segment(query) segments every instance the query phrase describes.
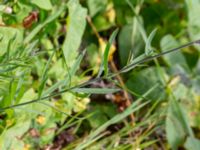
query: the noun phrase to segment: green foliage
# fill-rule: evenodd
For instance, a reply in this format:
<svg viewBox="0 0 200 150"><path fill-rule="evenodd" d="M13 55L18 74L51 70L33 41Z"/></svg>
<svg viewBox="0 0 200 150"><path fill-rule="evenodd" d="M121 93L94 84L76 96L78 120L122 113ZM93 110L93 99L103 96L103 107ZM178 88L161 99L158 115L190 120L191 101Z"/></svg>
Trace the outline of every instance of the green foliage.
<svg viewBox="0 0 200 150"><path fill-rule="evenodd" d="M105 10L107 2L107 0L101 1L103 0L88 0L87 3L90 15L92 17L96 15L98 13Z"/></svg>
<svg viewBox="0 0 200 150"><path fill-rule="evenodd" d="M194 136L192 131L188 123L188 119L187 119L186 115L180 105L178 104L176 100L173 99L171 100L170 101L167 115L166 126L167 137L169 142L172 146L172 149L176 150L180 146L184 144L185 140L186 137L189 136L193 137Z"/></svg>
<svg viewBox="0 0 200 150"><path fill-rule="evenodd" d="M158 73L157 69L153 67L154 68L147 68L137 72L132 73L128 79L126 83L128 88L135 92L136 93L140 95L144 95L142 94L153 86L151 85L159 84L159 87L154 91L150 94L149 95L148 97L153 100L162 100L164 99L166 94L165 91L164 86L163 88L161 80L158 77ZM155 94L157 93L160 92L160 94L159 95Z"/></svg>
<svg viewBox="0 0 200 150"><path fill-rule="evenodd" d="M107 44L105 49L103 62L104 68L104 75L107 76L108 72L108 63L109 59L108 61L109 55L109 51L117 34L118 32L118 30L115 30L111 36Z"/></svg>
<svg viewBox="0 0 200 150"><path fill-rule="evenodd" d="M13 51L14 53L16 50L17 45L18 45L22 42L23 38L22 39L23 31L20 31L20 29L5 27L1 27L0 30L0 34L1 40L0 47L2 48L0 53L1 55L1 56L9 49ZM8 43L11 42L10 44Z"/></svg>
<svg viewBox="0 0 200 150"><path fill-rule="evenodd" d="M200 33L199 22L199 16L197 14L199 13L200 3L199 1L195 1L185 0L186 5L187 9L188 23L188 29L190 37L193 40L199 38Z"/></svg>
<svg viewBox="0 0 200 150"><path fill-rule="evenodd" d="M36 5L42 9L47 10L51 10L52 9L52 5L50 0L33 0L30 2Z"/></svg>
<svg viewBox="0 0 200 150"><path fill-rule="evenodd" d="M79 150L82 149L86 147L97 140L98 139L103 135L99 134L105 130L105 129L111 125L116 123L120 121L124 118L131 114L132 113L143 107L150 102L147 102L149 101L143 103L139 105L139 102L143 99L138 99L135 103L131 103L133 104L123 112L123 113L115 115L113 118L106 122L104 124L97 128L97 130L96 130L89 135L87 141L84 141L83 144L82 144L75 149ZM155 86L152 88L144 94L144 97L154 90L156 86Z"/></svg>
<svg viewBox="0 0 200 150"><path fill-rule="evenodd" d="M200 146L200 89L200 81L199 38L200 31L199 14L200 2L187 0L168 1L164 0L80 0L58 1L54 0L4 1L0 5L0 128L0 150L14 149L18 150L45 149L95 149L121 150L126 149L161 149L177 149L184 148L188 150L198 150ZM114 47L115 52L110 60L110 51ZM27 27L23 23L28 20L31 26ZM37 16L31 16L33 12L37 12Z"/></svg>
<svg viewBox="0 0 200 150"><path fill-rule="evenodd" d="M188 137L186 143L185 142L185 147L190 150L197 150L200 146L200 141L197 139L192 137Z"/></svg>
<svg viewBox="0 0 200 150"><path fill-rule="evenodd" d="M67 19L67 33L66 38L63 45L63 52L67 65L72 66L70 65L74 62L72 61L78 56L77 51L80 45L82 36L83 35L86 24L86 20L87 10L81 6L78 2L78 0L72 0L68 2L69 15Z"/></svg>
<svg viewBox="0 0 200 150"><path fill-rule="evenodd" d="M118 40L119 46L119 53L120 61L123 66L127 64L127 62L128 58L132 55L135 56L139 55L137 54L142 50L143 46L144 48L141 36L139 32L136 32L139 30L138 27L139 26L136 20L134 18L133 23L125 25L121 30L119 36Z"/></svg>
<svg viewBox="0 0 200 150"><path fill-rule="evenodd" d="M186 61L182 53L180 52L176 52L178 53L175 53L164 56L164 59L167 61L165 62L171 66L176 65L183 65L181 66L185 67L187 66ZM172 49L170 48L177 47L179 45L172 35L166 35L166 36L162 38L161 42L160 46L161 44L161 48L164 52L164 50Z"/></svg>

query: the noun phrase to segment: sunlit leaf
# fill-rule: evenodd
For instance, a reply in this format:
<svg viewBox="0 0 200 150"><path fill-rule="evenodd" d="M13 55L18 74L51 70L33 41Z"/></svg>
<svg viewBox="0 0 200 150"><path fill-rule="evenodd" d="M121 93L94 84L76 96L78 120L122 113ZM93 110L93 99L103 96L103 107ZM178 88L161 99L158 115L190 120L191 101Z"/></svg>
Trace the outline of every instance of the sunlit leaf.
<svg viewBox="0 0 200 150"><path fill-rule="evenodd" d="M52 8L52 5L50 0L31 0L31 4L32 3L36 5L42 9L49 10L53 9Z"/></svg>
<svg viewBox="0 0 200 150"><path fill-rule="evenodd" d="M106 6L107 0L102 0L104 1L100 0L87 0L87 4L89 9L90 16L93 17L94 16L101 11L106 8Z"/></svg>
<svg viewBox="0 0 200 150"><path fill-rule="evenodd" d="M78 1L79 0L70 0L68 3L69 15L67 19L67 32L65 40L62 48L63 48L64 57L67 64L67 65L71 66L77 56L78 52L77 51L81 43L82 36L84 32L86 25L86 20L87 10L80 5Z"/></svg>
<svg viewBox="0 0 200 150"><path fill-rule="evenodd" d="M185 145L184 145L187 150L198 150L200 147L200 140L196 138L192 137L188 137L186 141Z"/></svg>

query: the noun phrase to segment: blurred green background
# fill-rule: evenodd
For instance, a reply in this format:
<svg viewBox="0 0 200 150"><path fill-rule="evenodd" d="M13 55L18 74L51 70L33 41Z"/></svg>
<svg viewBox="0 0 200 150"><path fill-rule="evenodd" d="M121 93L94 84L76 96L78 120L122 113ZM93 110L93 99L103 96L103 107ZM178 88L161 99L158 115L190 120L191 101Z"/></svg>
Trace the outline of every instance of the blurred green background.
<svg viewBox="0 0 200 150"><path fill-rule="evenodd" d="M200 61L199 57L200 46L197 42L179 50L137 65L129 71L111 78L106 74L99 80L93 80L102 70L106 71L106 60L108 64L109 73L118 71L138 61L167 51L193 41L200 39L200 0L194 0L68 0L1 0L0 7L0 150L7 150L13 149L17 150L78 149L98 150L102 149L111 150L143 149L147 150L156 149L177 149L200 150ZM105 61L107 51L109 56ZM87 80L94 81L88 84ZM80 84L87 83L85 87ZM131 103L127 104L128 98ZM119 29L118 33L113 31ZM26 105L17 106L22 103ZM116 38L113 33L117 33ZM134 119L129 116L133 115Z"/></svg>

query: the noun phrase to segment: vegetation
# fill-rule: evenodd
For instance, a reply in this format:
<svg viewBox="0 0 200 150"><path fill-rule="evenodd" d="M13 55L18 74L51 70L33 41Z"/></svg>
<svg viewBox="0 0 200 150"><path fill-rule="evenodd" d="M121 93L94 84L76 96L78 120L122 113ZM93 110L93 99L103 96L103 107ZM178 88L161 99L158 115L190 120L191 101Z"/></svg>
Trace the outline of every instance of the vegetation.
<svg viewBox="0 0 200 150"><path fill-rule="evenodd" d="M200 150L200 61L199 57L200 45L200 20L199 15L200 1L191 0L80 0L1 0L0 9L0 150L7 150L99 150L103 149L110 150L124 150L179 149Z"/></svg>

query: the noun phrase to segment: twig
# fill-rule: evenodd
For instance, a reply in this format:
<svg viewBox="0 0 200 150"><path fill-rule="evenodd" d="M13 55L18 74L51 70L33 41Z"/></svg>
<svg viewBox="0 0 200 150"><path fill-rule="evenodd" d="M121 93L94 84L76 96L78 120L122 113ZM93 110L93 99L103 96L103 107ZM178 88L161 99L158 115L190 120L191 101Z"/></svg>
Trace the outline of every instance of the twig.
<svg viewBox="0 0 200 150"><path fill-rule="evenodd" d="M98 39L98 40L101 39L102 39L98 32L97 31L97 30L93 23L92 22L91 18L88 16L86 18L94 33Z"/></svg>
<svg viewBox="0 0 200 150"><path fill-rule="evenodd" d="M119 74L117 75L116 76L116 77L119 82L121 86L124 90L123 89L123 94L126 100L126 105L128 108L131 104L131 102L128 92L124 89L126 89L126 87L122 78ZM111 64L111 68L114 72L118 72L118 70L114 62L112 61L109 63ZM131 121L134 122L135 119L134 114L130 114Z"/></svg>

